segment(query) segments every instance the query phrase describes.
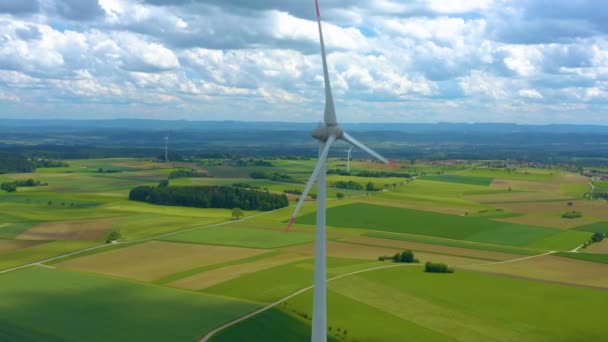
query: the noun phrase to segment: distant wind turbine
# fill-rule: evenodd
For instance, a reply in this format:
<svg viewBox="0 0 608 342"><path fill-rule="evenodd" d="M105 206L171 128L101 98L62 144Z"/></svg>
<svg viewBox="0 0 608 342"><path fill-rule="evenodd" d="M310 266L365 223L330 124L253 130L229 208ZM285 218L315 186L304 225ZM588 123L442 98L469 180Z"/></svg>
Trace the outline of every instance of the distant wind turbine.
<svg viewBox="0 0 608 342"><path fill-rule="evenodd" d="M169 136L166 136L165 139L165 161L167 164L168 160L168 150Z"/></svg>
<svg viewBox="0 0 608 342"><path fill-rule="evenodd" d="M351 152L354 147L352 146L346 151L347 153L347 173L350 174L350 164L351 156Z"/></svg>
<svg viewBox="0 0 608 342"><path fill-rule="evenodd" d="M326 162L330 148L335 141L340 139L365 151L377 159L395 168L395 165L345 132L337 123L328 70L319 9L318 0L315 1L324 78L325 98L324 124L311 132L312 136L319 141L319 156L318 161L311 175L290 219L286 228L288 232L316 179L317 185L317 209L315 247L315 256L312 333L311 340L315 342L327 342L326 295Z"/></svg>

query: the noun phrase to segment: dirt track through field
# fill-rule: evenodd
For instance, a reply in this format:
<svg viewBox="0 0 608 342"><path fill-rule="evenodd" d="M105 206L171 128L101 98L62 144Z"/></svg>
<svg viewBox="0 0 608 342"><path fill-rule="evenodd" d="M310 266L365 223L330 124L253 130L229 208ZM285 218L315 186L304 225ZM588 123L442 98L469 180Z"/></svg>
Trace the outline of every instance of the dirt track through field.
<svg viewBox="0 0 608 342"><path fill-rule="evenodd" d="M220 326L208 333L200 339L200 342L207 342L218 333L230 327L255 316L272 308L288 300L314 288L314 286L308 286L285 297L237 319ZM328 282L354 275L371 271L396 267L410 266L411 267L422 266L422 264L395 264L387 266L374 267L349 273L330 278L325 281ZM554 252L549 252L544 254L538 255L491 263L483 263L483 265L496 264L521 261L530 259L550 254ZM472 267L476 265L468 265Z"/></svg>

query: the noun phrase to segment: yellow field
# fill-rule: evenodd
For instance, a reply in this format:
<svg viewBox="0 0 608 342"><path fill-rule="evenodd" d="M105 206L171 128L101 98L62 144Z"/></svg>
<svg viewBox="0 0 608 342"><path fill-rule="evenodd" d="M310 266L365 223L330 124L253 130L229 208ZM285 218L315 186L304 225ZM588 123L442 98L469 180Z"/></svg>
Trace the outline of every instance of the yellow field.
<svg viewBox="0 0 608 342"><path fill-rule="evenodd" d="M169 284L176 287L194 290L200 290L226 281L234 279L246 274L253 273L292 262L310 258L304 255L291 253L285 253L255 261L241 264L224 267L201 273L181 279Z"/></svg>
<svg viewBox="0 0 608 342"><path fill-rule="evenodd" d="M102 219L80 220L53 222L49 222L38 224L15 238L25 240L97 240L101 238L107 230L114 222L114 218L100 218Z"/></svg>
<svg viewBox="0 0 608 342"><path fill-rule="evenodd" d="M78 271L93 272L108 275L128 278L145 281L151 281L172 274L196 268L253 256L270 252L265 250L246 248L215 246L193 244L152 241L134 246L77 258L56 265L60 267Z"/></svg>
<svg viewBox="0 0 608 342"><path fill-rule="evenodd" d="M510 263L470 266L464 267L467 269L489 273L528 278L533 279L551 282L583 286L590 286L608 288L608 264L604 264L584 261L547 255Z"/></svg>
<svg viewBox="0 0 608 342"><path fill-rule="evenodd" d="M387 239L359 236L357 237L350 237L339 239L339 241L348 242L358 244L364 244L388 247L392 247L401 250L410 249L414 251L418 251L442 254L447 254L457 256L469 257L501 261L521 258L520 255L491 251L477 250L455 247L427 244L421 243Z"/></svg>

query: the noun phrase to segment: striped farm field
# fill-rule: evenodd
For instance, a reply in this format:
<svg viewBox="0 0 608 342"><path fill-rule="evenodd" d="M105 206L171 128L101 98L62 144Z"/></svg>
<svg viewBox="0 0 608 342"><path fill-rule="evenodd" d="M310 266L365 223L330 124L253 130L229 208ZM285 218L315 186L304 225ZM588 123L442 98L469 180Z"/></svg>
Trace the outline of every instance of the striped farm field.
<svg viewBox="0 0 608 342"><path fill-rule="evenodd" d="M232 320L256 309L257 305L232 299L108 278L99 276L63 270L54 270L37 267L0 275L0 328L4 329L5 324L14 327L13 335L29 337L34 341L194 341L217 326Z"/></svg>
<svg viewBox="0 0 608 342"><path fill-rule="evenodd" d="M311 258L310 256L292 253L282 253L248 262L244 262L237 264L206 271L187 277L180 279L169 284L170 286L187 289L195 290L199 290L237 278L244 275L257 272L274 267Z"/></svg>
<svg viewBox="0 0 608 342"><path fill-rule="evenodd" d="M470 250L492 251L495 252L519 255L534 255L541 254L541 251L525 248L493 244L489 244L460 240L448 239L431 237L416 235L398 233L380 232L375 231L366 233L365 236L375 238L387 239L410 242L434 245L454 247Z"/></svg>
<svg viewBox="0 0 608 342"><path fill-rule="evenodd" d="M565 284L573 286L584 286L601 288L605 290L608 289L608 264L587 261L550 255L546 255L511 263L464 266L468 269L500 275L519 277L535 280L556 283Z"/></svg>
<svg viewBox="0 0 608 342"><path fill-rule="evenodd" d="M600 263L608 264L608 253L600 254L593 253L571 252L561 252L554 254L557 256L575 259ZM587 250L591 250L589 247Z"/></svg>
<svg viewBox="0 0 608 342"><path fill-rule="evenodd" d="M100 218L100 219L65 221L42 223L34 226L16 237L17 239L28 240L99 240L104 237L105 233L111 226L115 220L111 218Z"/></svg>
<svg viewBox="0 0 608 342"><path fill-rule="evenodd" d="M1 255L0 260L0 271L6 269L40 261L68 253L92 247L99 244L98 242L90 241L53 241L34 245L10 251Z"/></svg>
<svg viewBox="0 0 608 342"><path fill-rule="evenodd" d="M1 240L0 238L0 255L8 253L12 251L30 247L43 243L43 242L37 241L33 241L11 240Z"/></svg>
<svg viewBox="0 0 608 342"><path fill-rule="evenodd" d="M328 225L339 227L348 227L391 232L412 234L478 242L517 246L524 246L534 241L557 233L554 229L494 221L483 217L469 217L457 216L406 209L380 206L358 203L328 209L327 219ZM314 224L316 218L311 213L299 218L298 223Z"/></svg>
<svg viewBox="0 0 608 342"><path fill-rule="evenodd" d="M596 223L587 225L574 228L574 230L590 232L592 233L596 232L600 232L606 234L608 234L608 222L598 222Z"/></svg>
<svg viewBox="0 0 608 342"><path fill-rule="evenodd" d="M364 341L506 341L570 340L600 341L608 331L603 322L604 303L608 298L608 292L491 275L458 269L453 275L423 273L420 267L405 267L383 269L357 274L328 282L328 326L332 327L330 336L337 337L339 328L339 340L343 340L343 331L347 330L347 340ZM271 329L281 336L303 317L311 317L312 291L307 291L278 306L284 321L291 317L289 321ZM250 336L248 340L263 341L264 337L254 333L257 327L266 327L265 316L256 316L228 329L217 337L216 341L227 341L222 336ZM581 312L564 324L562 312ZM547 310L547 300L552 310Z"/></svg>
<svg viewBox="0 0 608 342"><path fill-rule="evenodd" d="M596 220L591 218L573 219L569 219L561 217L561 213L544 213L533 213L496 219L497 221L538 226L543 227L561 229L563 230L588 225Z"/></svg>
<svg viewBox="0 0 608 342"><path fill-rule="evenodd" d="M404 250L409 249L418 252L425 252L443 255L447 255L489 260L501 261L520 258L521 255L510 253L487 250L466 248L451 246L425 243L394 239L394 234L389 238L371 237L375 233L370 233L365 236L357 236L341 238L337 241L361 245L368 245L395 248L399 250ZM470 247L473 243L469 243L465 246Z"/></svg>
<svg viewBox="0 0 608 342"><path fill-rule="evenodd" d="M282 229L278 230L262 229L240 227L222 226L206 228L194 230L169 236L163 240L207 244L218 245L236 246L258 248L273 248L306 243L313 241L315 235L305 232L294 231L287 233Z"/></svg>
<svg viewBox="0 0 608 342"><path fill-rule="evenodd" d="M193 244L166 242L153 241L135 245L131 247L118 249L72 259L56 264L56 267L79 271L96 273L145 281L151 281L178 272L219 263L236 260L267 253L267 250L219 246L212 246Z"/></svg>
<svg viewBox="0 0 608 342"><path fill-rule="evenodd" d="M379 256L392 256L396 253L401 253L405 249L391 246L382 246L366 245L351 243L327 241L327 255L332 257L348 259L359 259L371 262L377 261ZM427 261L431 261L436 262L441 261L445 263L462 265L469 264L478 263L480 259L475 257L474 258L462 256L424 252L417 252L416 257L423 263ZM293 253L306 254L314 257L314 244L308 244L289 247L281 250ZM379 263L378 266L384 265Z"/></svg>
<svg viewBox="0 0 608 342"><path fill-rule="evenodd" d="M492 183L493 179L489 177L471 176L457 175L446 174L442 175L436 175L424 176L420 179L435 181L453 183L468 184L473 185L488 186Z"/></svg>
<svg viewBox="0 0 608 342"><path fill-rule="evenodd" d="M512 212L525 214L530 213L556 213L561 214L565 212L574 210L582 212L584 218L593 218L603 220L608 220L608 204L600 201L578 200L565 200L561 201L539 202L504 203L497 203L496 206ZM572 202L572 206L568 204Z"/></svg>

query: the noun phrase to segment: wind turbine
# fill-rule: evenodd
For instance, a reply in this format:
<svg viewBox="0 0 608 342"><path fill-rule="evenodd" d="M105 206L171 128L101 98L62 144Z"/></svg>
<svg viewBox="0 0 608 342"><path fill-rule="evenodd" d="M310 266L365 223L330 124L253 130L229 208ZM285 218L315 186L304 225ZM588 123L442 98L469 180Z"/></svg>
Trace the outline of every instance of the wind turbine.
<svg viewBox="0 0 608 342"><path fill-rule="evenodd" d="M169 137L168 135L164 138L165 142L165 161L167 164L168 160L168 149Z"/></svg>
<svg viewBox="0 0 608 342"><path fill-rule="evenodd" d="M311 340L315 342L327 342L326 295L326 162L330 148L335 141L340 139L365 151L375 158L395 168L394 164L352 137L339 126L336 117L329 77L324 43L318 1L315 1L324 78L325 96L324 124L312 131L310 135L319 141L319 157L316 165L296 206L287 226L286 231L291 227L309 192L316 179L317 186L317 210L316 223L314 280L312 333Z"/></svg>
<svg viewBox="0 0 608 342"><path fill-rule="evenodd" d="M354 147L352 145L347 151L346 149L347 155L347 173L350 174L350 164L351 156L351 152Z"/></svg>

